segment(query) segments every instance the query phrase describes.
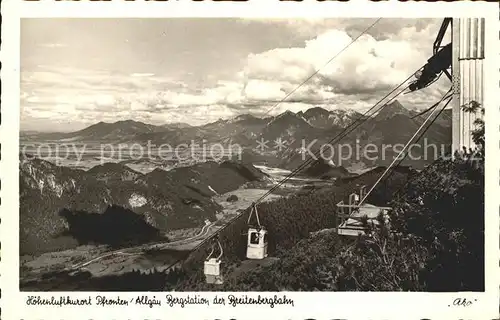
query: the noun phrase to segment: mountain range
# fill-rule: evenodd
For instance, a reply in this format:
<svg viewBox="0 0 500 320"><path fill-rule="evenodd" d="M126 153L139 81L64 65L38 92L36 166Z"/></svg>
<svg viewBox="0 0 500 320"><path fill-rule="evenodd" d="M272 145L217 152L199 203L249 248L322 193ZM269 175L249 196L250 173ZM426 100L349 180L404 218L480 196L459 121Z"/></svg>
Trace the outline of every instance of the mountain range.
<svg viewBox="0 0 500 320"><path fill-rule="evenodd" d="M147 144L158 145L167 144L174 146L186 143L207 144L220 143L224 146L238 144L244 151L239 159L246 163L264 162L269 165L292 170L298 167L304 160L304 147L311 145L311 153L318 152L321 145L326 145L330 149L334 148L334 155L328 149L324 157L330 157L334 166L345 166L370 167L380 165L388 165L397 154L398 150L386 149L384 156L371 160L364 156L358 157L349 156L354 146L362 150L369 145L374 145L378 148L389 145L404 144L415 132L428 114L419 115L417 111L407 109L396 100L384 106L377 114L368 117L351 110L327 110L320 107L316 107L296 113L288 111L278 115L261 118L246 114L240 115L232 119L220 120L201 126L191 126L183 123L159 125L153 125L131 120L110 123L100 122L78 131L69 133L21 133L21 140L73 142L97 141L103 143ZM426 143L442 147L447 151L451 142L451 110L444 110L421 139L426 139ZM405 164L421 167L431 162L435 157L431 159L405 159ZM424 151L414 149L415 158L422 157ZM266 150L259 149L259 141L266 142ZM339 145L352 146L350 151L345 146L341 151L335 150ZM335 144L330 148L332 138L337 137L341 132L341 139L334 139ZM347 134L342 133L347 128Z"/></svg>
<svg viewBox="0 0 500 320"><path fill-rule="evenodd" d="M40 140L87 141L101 141L121 143L128 142L138 142L151 141L161 143L188 142L192 140L205 139L211 142L223 141L230 138L243 141L256 138L262 135L262 130L266 131L263 137L271 139L276 137L278 133L272 134L277 130L285 130L287 135L293 135L296 131L300 132L315 129L325 129L333 126L344 127L358 116L358 112L340 110L328 111L317 106L304 112L295 113L287 111L279 115L261 118L248 114L243 114L231 119L223 119L200 126L193 126L183 123L178 123L159 125L148 124L132 120L123 120L112 123L100 122L78 131L66 133L54 132L46 133L30 131L21 132L21 137Z"/></svg>

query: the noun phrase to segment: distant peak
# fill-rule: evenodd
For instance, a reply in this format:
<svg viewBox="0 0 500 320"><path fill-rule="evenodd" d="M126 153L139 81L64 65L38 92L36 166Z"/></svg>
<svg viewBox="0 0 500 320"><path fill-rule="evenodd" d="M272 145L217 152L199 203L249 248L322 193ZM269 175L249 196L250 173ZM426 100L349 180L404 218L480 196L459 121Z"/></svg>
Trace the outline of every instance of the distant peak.
<svg viewBox="0 0 500 320"><path fill-rule="evenodd" d="M411 114L410 110L409 110L402 105L399 101L395 100L395 101L385 105L380 111L377 116L377 117L382 118L380 117L386 118L391 117L398 114L409 115Z"/></svg>
<svg viewBox="0 0 500 320"><path fill-rule="evenodd" d="M321 107L317 106L312 108L311 108L306 111L317 112L327 112L329 111Z"/></svg>
<svg viewBox="0 0 500 320"><path fill-rule="evenodd" d="M177 129L187 128L191 127L191 125L187 123L181 122L172 122L170 123L165 124L162 126L169 128L179 128Z"/></svg>
<svg viewBox="0 0 500 320"><path fill-rule="evenodd" d="M330 113L331 112L321 107L317 106L316 107L310 108L306 110L303 114L307 116L322 115L326 115Z"/></svg>
<svg viewBox="0 0 500 320"><path fill-rule="evenodd" d="M284 117L289 117L291 116L296 117L297 115L297 114L289 110L287 110L282 113L276 116L275 119L278 119Z"/></svg>
<svg viewBox="0 0 500 320"><path fill-rule="evenodd" d="M394 101L386 105L386 107L395 109L407 110L409 110L405 108L398 100L394 100Z"/></svg>
<svg viewBox="0 0 500 320"><path fill-rule="evenodd" d="M251 120L256 119L258 118L250 114L242 114L233 118L232 121L238 121Z"/></svg>
<svg viewBox="0 0 500 320"><path fill-rule="evenodd" d="M129 119L127 120L120 120L115 122L115 124L131 124L142 123L140 122Z"/></svg>

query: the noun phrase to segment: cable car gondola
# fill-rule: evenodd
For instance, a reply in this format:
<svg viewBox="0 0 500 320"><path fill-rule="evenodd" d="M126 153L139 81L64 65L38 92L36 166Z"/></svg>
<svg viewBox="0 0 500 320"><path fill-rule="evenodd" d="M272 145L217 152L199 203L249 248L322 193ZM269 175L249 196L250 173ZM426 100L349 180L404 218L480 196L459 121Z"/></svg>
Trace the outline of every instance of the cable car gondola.
<svg viewBox="0 0 500 320"><path fill-rule="evenodd" d="M267 231L262 225L261 227L260 221L255 203L254 203L250 212L247 224L249 226L247 238L247 252L246 257L249 259L253 259L260 260L266 258L268 255L268 242ZM250 222L254 212L255 212L256 222L257 220L257 226L253 226Z"/></svg>
<svg viewBox="0 0 500 320"><path fill-rule="evenodd" d="M216 258L211 257L215 250L215 244L212 244L212 248L210 253L204 263L204 272L206 280L206 283L211 284L223 284L223 277L221 273L221 258L223 254L223 250L220 241L216 240L220 251L220 255Z"/></svg>

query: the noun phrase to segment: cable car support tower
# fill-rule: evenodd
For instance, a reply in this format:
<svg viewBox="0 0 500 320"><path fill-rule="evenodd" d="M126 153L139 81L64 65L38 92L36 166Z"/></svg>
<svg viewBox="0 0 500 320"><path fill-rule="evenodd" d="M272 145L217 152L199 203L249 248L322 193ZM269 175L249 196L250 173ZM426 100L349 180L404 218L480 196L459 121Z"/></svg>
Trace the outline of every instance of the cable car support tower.
<svg viewBox="0 0 500 320"><path fill-rule="evenodd" d="M432 110L431 114L408 142L407 147L437 108L438 104L449 98L444 108L450 103L452 112L452 135L451 156L455 157L460 154L473 152L480 147L475 145L472 134L475 129L475 120L483 116L480 110L473 112L463 109L473 104L483 106L484 92L485 29L485 18L445 18L442 23L433 46L433 54L423 68L414 74L416 79L409 85L409 93L425 88L437 81L443 74L451 81L451 94L424 112ZM378 218L381 214L386 218L390 207L379 207L364 202L376 186L392 168L396 161L395 159L367 193L366 186L362 185L358 193L352 193L349 197L347 205L343 200L337 203L337 231L338 235L357 236L366 232L362 219L366 218L371 225L378 225ZM448 44L442 45L447 33L450 40ZM405 146L397 158L403 154L406 148Z"/></svg>

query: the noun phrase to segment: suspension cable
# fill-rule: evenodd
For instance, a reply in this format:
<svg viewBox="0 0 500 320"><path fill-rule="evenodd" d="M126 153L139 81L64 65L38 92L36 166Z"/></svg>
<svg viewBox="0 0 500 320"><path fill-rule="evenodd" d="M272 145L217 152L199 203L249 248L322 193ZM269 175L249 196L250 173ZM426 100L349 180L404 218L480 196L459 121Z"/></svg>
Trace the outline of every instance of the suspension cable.
<svg viewBox="0 0 500 320"><path fill-rule="evenodd" d="M422 66L413 73L406 79L390 92L387 94L366 112L360 116L347 127L338 134L327 143L331 144L335 139L335 143L337 143L343 138L349 134L365 122L370 119L373 114L380 110L388 104L383 105L376 110L371 114L368 117L367 114L380 104L384 100L407 82L417 71L421 70ZM256 201L256 203L259 203L274 191L299 172L313 161L317 157L321 150L320 150L314 154L314 159L313 157L309 159L304 162L285 177L274 186L267 192ZM404 92L408 87L404 87L395 97L393 97L390 101L394 100L398 96ZM358 125L354 125L361 120L363 120Z"/></svg>
<svg viewBox="0 0 500 320"><path fill-rule="evenodd" d="M394 89L388 94L363 114L356 119L352 122L333 138L328 142L331 143L336 139L335 143L339 142L343 138L360 126L365 122L369 120L371 116L380 111L387 106L399 96L403 92L409 87L407 86L404 88L397 94L392 98L378 108L369 115L367 114L372 110L397 89L401 86L404 82ZM313 158L307 160L292 171L289 175L293 175L294 173L298 173L305 167L310 164L310 163ZM299 154L293 154L290 161L294 159ZM353 129L346 133L345 132L353 126L355 124ZM357 125L355 125L359 121L362 121Z"/></svg>
<svg viewBox="0 0 500 320"><path fill-rule="evenodd" d="M450 98L446 103L444 106L432 121L431 123L422 133L417 139L416 141L419 141L423 136L430 128L432 125L443 112L446 108L447 105L451 102L452 98ZM394 193L395 196L397 196L401 193L403 189L409 185L410 181L409 179L404 185L399 188ZM409 153L405 153L404 157L401 159L397 166L399 166L404 160L408 154ZM426 166L420 173L422 173L426 171L430 166ZM385 179L387 180L391 176L394 171L395 170L393 170L390 175Z"/></svg>
<svg viewBox="0 0 500 320"><path fill-rule="evenodd" d="M444 99L440 100L441 101L437 103L432 107L437 107L439 103L447 99L449 99L444 106L439 112L436 116L431 122L419 136L415 141L416 144L430 128L443 112L451 100L452 94L449 95L447 95ZM405 153L402 159L400 159L398 163L395 167L389 174L385 180L387 181L394 172L395 168L399 167L404 160L405 160L409 153ZM428 111L430 110L429 108Z"/></svg>
<svg viewBox="0 0 500 320"><path fill-rule="evenodd" d="M430 107L419 113L411 117L411 119L414 119L425 114L433 109L438 105L444 100L450 97L449 96L448 94L443 100L443 98Z"/></svg>
<svg viewBox="0 0 500 320"><path fill-rule="evenodd" d="M441 114L445 114L442 112L445 110L451 99L449 99L433 120L432 120L430 125L425 128L425 129L419 136L415 141L418 142L427 132ZM403 157L389 174L385 179L385 181L389 181L388 180L392 175L395 171L395 167L396 168L401 165L401 164L407 156L408 154L409 153L405 153ZM433 105L433 106L427 109L426 108L426 112L431 110L431 109L436 107L440 104L439 103L451 97L451 94L446 96L446 93L445 95L446 97ZM394 193L394 195L398 195L402 189L408 185L410 181L408 181ZM311 194L320 189L314 189L307 193L307 195ZM428 169L426 167L424 170Z"/></svg>
<svg viewBox="0 0 500 320"><path fill-rule="evenodd" d="M406 148L409 146L413 139L417 136L421 129L422 129L432 116L437 108L434 108L431 113L425 120L412 137L411 137L398 155L383 173L366 194L361 200L359 204L360 205L364 202L377 185L383 178L387 172L391 170L392 167L396 162L400 156L404 153ZM451 88L441 99L439 102L440 104L452 90ZM448 102L451 100L451 95L450 98Z"/></svg>

